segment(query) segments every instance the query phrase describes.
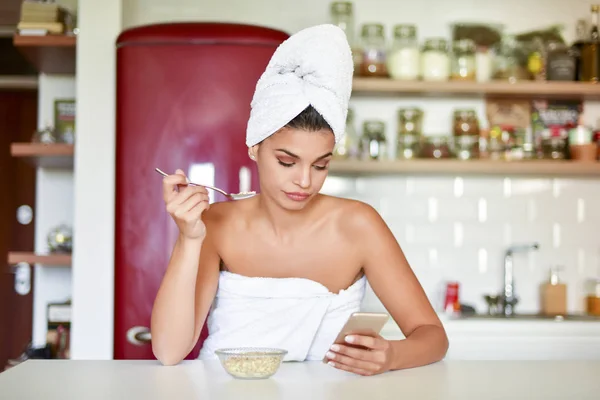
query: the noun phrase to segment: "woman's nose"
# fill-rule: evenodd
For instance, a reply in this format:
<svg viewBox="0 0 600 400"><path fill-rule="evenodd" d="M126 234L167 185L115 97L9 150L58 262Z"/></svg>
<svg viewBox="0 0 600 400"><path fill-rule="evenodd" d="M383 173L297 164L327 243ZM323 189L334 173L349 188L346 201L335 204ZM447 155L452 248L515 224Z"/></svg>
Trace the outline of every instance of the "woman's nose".
<svg viewBox="0 0 600 400"><path fill-rule="evenodd" d="M301 187L305 189L310 187L311 183L311 167L309 166L307 167L303 167L296 178L295 182L294 183Z"/></svg>

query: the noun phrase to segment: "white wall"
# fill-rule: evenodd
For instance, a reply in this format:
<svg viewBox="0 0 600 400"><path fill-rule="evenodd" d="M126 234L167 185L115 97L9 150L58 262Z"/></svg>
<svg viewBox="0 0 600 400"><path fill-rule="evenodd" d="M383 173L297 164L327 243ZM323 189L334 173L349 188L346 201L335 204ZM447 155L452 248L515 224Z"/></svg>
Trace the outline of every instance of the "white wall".
<svg viewBox="0 0 600 400"><path fill-rule="evenodd" d="M277 28L292 33L304 27L328 21L328 2L319 0L294 1L274 0L251 1L243 0L170 0L111 0L100 3L92 0L80 0L80 26L82 30L78 55L78 113L80 140L77 145L76 202L76 242L73 286L74 306L73 358L109 358L112 354L112 281L113 218L112 179L114 152L114 110L113 85L114 39L122 21L125 27L157 22L189 20L233 21L254 23ZM378 189L372 195L382 195L403 205L395 209L386 208L384 215L398 236L425 287L434 287L440 279L448 277L464 279L465 300L478 301L479 292L497 287L500 248L508 242L504 236L482 235L486 243L468 244L470 225L464 227L464 243L472 252L454 248L454 215L480 195L490 202L489 214L502 208L490 206L504 196L498 179L465 180L465 196L456 199L453 193L453 179L414 180L414 187L422 190L414 198L402 192L408 178L400 177L385 181L391 190ZM573 39L575 19L588 16L591 1L542 0L520 1L425 0L421 2L393 0L357 0L356 5L357 23L372 21L384 23L389 38L392 24L409 21L418 24L420 38L436 35L449 36L448 22L462 20L485 20L505 23L509 31L525 30L563 22L567 28L565 35L568 40ZM542 240L542 251L552 249L552 253L541 253L531 263L517 259L518 266L526 264L531 278L517 275L518 291L532 290L556 251L546 231L524 237ZM359 122L368 116L386 119L393 131L394 112L402 101L412 103L413 99L384 99L369 98L352 100ZM426 128L431 132L441 129L454 106L470 105L481 111L483 106L479 101L447 98L426 101ZM418 202L437 195L440 215L447 215L443 220L427 221L427 211L410 221L404 220L403 210L418 206ZM584 191L582 195L588 211L593 212L592 200L597 194L587 184L565 181L566 185ZM364 187L381 185L381 179L371 179L344 193L350 196L361 196L372 203L377 198L366 197ZM486 273L481 274L479 260L471 255L481 247L489 248ZM402 235L409 223L414 224L414 231L424 243L412 242ZM585 246L585 271L594 261L593 246ZM580 234L593 233L569 219L565 224L564 232L581 227ZM449 233L433 241L425 240L438 226ZM531 181L545 193L556 184L551 181ZM438 259L446 263L433 266L430 262L431 248L437 249ZM527 294L523 300L524 309L533 306L533 295ZM433 183L442 184L443 192L431 193ZM540 211L551 206L570 213L561 207L565 204L548 206L540 201ZM91 195L89 182L93 182L101 195ZM538 198L534 192L523 196L525 202ZM92 154L101 159L102 166L90 159ZM358 185L356 181L346 179L345 184L354 187ZM564 263L572 259L565 250ZM376 306L376 299L370 298L367 303ZM92 34L100 35L97 39L91 39ZM597 117L587 116L590 122ZM433 297L434 289L427 289ZM521 187L517 181L512 187ZM515 229L512 239L517 238Z"/></svg>
<svg viewBox="0 0 600 400"><path fill-rule="evenodd" d="M79 25L81 29L77 45L77 82L78 102L77 106L78 138L75 149L75 227L73 269L73 319L71 353L72 359L111 359L113 352L113 305L114 289L113 285L114 247L114 159L115 124L115 40L121 30L121 19L122 5L120 0L80 0L79 5Z"/></svg>

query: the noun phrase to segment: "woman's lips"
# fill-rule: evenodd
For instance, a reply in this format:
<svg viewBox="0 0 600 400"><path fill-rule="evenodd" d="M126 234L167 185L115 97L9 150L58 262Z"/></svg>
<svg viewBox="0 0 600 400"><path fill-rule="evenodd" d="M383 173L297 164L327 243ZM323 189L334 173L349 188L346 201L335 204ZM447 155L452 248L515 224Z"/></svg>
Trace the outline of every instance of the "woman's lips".
<svg viewBox="0 0 600 400"><path fill-rule="evenodd" d="M284 192L288 198L289 198L294 201L303 201L310 197L310 194L299 192Z"/></svg>

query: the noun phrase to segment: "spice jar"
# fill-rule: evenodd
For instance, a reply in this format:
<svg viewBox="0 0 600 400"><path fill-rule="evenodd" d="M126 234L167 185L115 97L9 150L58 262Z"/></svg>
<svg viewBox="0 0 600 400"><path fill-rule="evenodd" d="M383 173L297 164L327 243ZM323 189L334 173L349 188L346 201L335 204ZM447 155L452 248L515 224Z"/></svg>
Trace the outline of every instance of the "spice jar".
<svg viewBox="0 0 600 400"><path fill-rule="evenodd" d="M399 135L397 139L397 144L396 155L397 159L405 160L414 158L418 157L420 150L420 144L421 136L418 134L408 133L410 134Z"/></svg>
<svg viewBox="0 0 600 400"><path fill-rule="evenodd" d="M472 109L459 109L454 112L453 134L456 136L459 135L479 135L479 124L476 112Z"/></svg>
<svg viewBox="0 0 600 400"><path fill-rule="evenodd" d="M398 135L409 134L422 134L422 123L423 113L421 109L417 108L402 108L398 110Z"/></svg>
<svg viewBox="0 0 600 400"><path fill-rule="evenodd" d="M458 40L453 43L453 49L451 71L451 78L454 80L463 80L474 81L476 78L476 69L475 46L474 40L469 39L461 39L463 40Z"/></svg>
<svg viewBox="0 0 600 400"><path fill-rule="evenodd" d="M352 51L354 66L354 74L358 75L362 57L360 46L358 46L355 30L355 23L353 9L353 4L350 2L332 2L330 8L330 15L331 23L337 26L345 32L347 39Z"/></svg>
<svg viewBox="0 0 600 400"><path fill-rule="evenodd" d="M387 66L389 75L394 79L401 80L417 80L420 72L420 52L417 41L416 34L417 30L414 25L404 24L394 26L394 41L390 52L387 57Z"/></svg>
<svg viewBox="0 0 600 400"><path fill-rule="evenodd" d="M447 47L448 47L447 40L440 38L430 38L425 41L421 57L421 76L424 81L445 81L449 79L450 73L450 62Z"/></svg>
<svg viewBox="0 0 600 400"><path fill-rule="evenodd" d="M361 142L361 150L362 158L365 159L380 160L387 159L387 144L385 134L385 123L377 120L367 120L363 122L363 134Z"/></svg>
<svg viewBox="0 0 600 400"><path fill-rule="evenodd" d="M428 136L424 138L424 143L423 143L420 155L425 158L433 158L437 159L446 158L450 158L452 154L450 149L448 136Z"/></svg>
<svg viewBox="0 0 600 400"><path fill-rule="evenodd" d="M383 77L387 76L385 40L384 35L384 28L382 24L365 24L362 28L362 57L360 71L360 75L364 76L379 77Z"/></svg>
<svg viewBox="0 0 600 400"><path fill-rule="evenodd" d="M555 42L550 42L547 46L546 77L548 81L574 81L576 74L576 60L573 53L570 48L563 43Z"/></svg>
<svg viewBox="0 0 600 400"><path fill-rule="evenodd" d="M354 114L353 109L348 109L345 133L340 141L336 146L334 153L334 157L342 159L358 159L360 152L360 139L356 131L354 123Z"/></svg>
<svg viewBox="0 0 600 400"><path fill-rule="evenodd" d="M586 310L587 314L591 315L600 316L600 279L589 279L586 283L587 288L586 289L587 294L586 297Z"/></svg>

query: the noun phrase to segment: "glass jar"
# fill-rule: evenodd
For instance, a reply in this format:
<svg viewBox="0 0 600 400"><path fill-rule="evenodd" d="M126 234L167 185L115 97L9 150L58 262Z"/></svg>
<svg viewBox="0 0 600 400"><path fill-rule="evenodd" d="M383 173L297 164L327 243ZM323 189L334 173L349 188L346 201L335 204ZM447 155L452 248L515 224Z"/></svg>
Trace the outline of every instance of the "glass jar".
<svg viewBox="0 0 600 400"><path fill-rule="evenodd" d="M404 24L394 26L394 41L390 52L387 57L387 66L389 75L394 79L401 80L417 80L419 76L420 60L420 52L416 36L417 32L416 25Z"/></svg>
<svg viewBox="0 0 600 400"><path fill-rule="evenodd" d="M450 62L448 52L448 44L446 40L442 38L430 38L425 41L421 57L421 76L424 81L445 81L449 79L450 73Z"/></svg>
<svg viewBox="0 0 600 400"><path fill-rule="evenodd" d="M589 279L586 283L586 293L587 291L586 300L586 310L587 314L596 316L600 316L600 279Z"/></svg>
<svg viewBox="0 0 600 400"><path fill-rule="evenodd" d="M542 155L544 159L561 160L566 159L567 143L565 138L558 136L552 136L546 137L541 139L541 145Z"/></svg>
<svg viewBox="0 0 600 400"><path fill-rule="evenodd" d="M458 40L453 43L453 49L451 71L451 80L460 80L475 81L476 77L476 73L475 44L473 40L469 39L461 39L463 40Z"/></svg>
<svg viewBox="0 0 600 400"><path fill-rule="evenodd" d="M383 77L388 76L386 64L386 52L385 45L384 28L382 24L364 24L362 28L362 57L360 71L360 76Z"/></svg>
<svg viewBox="0 0 600 400"><path fill-rule="evenodd" d="M360 151L360 139L354 125L354 114L353 109L348 109L345 133L340 141L336 146L334 153L334 157L341 159L359 159Z"/></svg>
<svg viewBox="0 0 600 400"><path fill-rule="evenodd" d="M472 109L459 109L454 111L453 128L453 133L455 136L462 135L479 135L479 124L477 116L476 111Z"/></svg>
<svg viewBox="0 0 600 400"><path fill-rule="evenodd" d="M356 76L359 72L362 56L360 47L357 40L355 30L355 22L353 10L353 4L350 2L332 2L330 8L330 15L331 23L337 26L345 32L347 39L352 51L354 66L354 73Z"/></svg>
<svg viewBox="0 0 600 400"><path fill-rule="evenodd" d="M396 158L402 160L413 159L419 156L421 146L421 135L409 133L397 136L397 141Z"/></svg>
<svg viewBox="0 0 600 400"><path fill-rule="evenodd" d="M421 109L417 108L402 108L398 110L398 135L411 134L422 134L422 123L423 113Z"/></svg>
<svg viewBox="0 0 600 400"><path fill-rule="evenodd" d="M555 42L549 42L547 46L546 77L548 81L573 81L576 76L576 60L573 53L570 48L563 43Z"/></svg>
<svg viewBox="0 0 600 400"><path fill-rule="evenodd" d="M530 73L527 67L526 50L518 43L514 37L506 35L498 46L497 52L496 53L494 69L494 79L502 80L506 80L512 83L522 80L530 80Z"/></svg>
<svg viewBox="0 0 600 400"><path fill-rule="evenodd" d="M436 159L449 158L452 156L451 150L449 144L449 136L427 136L423 138L424 143L422 144L420 155L424 158L432 158Z"/></svg>
<svg viewBox="0 0 600 400"><path fill-rule="evenodd" d="M453 138L453 152L455 157L461 160L466 160L479 158L479 136L469 135L461 135Z"/></svg>
<svg viewBox="0 0 600 400"><path fill-rule="evenodd" d="M385 133L385 123L378 120L367 120L363 122L363 133L361 143L361 150L362 158L366 160L370 159L373 160L383 160L388 158L387 143Z"/></svg>

